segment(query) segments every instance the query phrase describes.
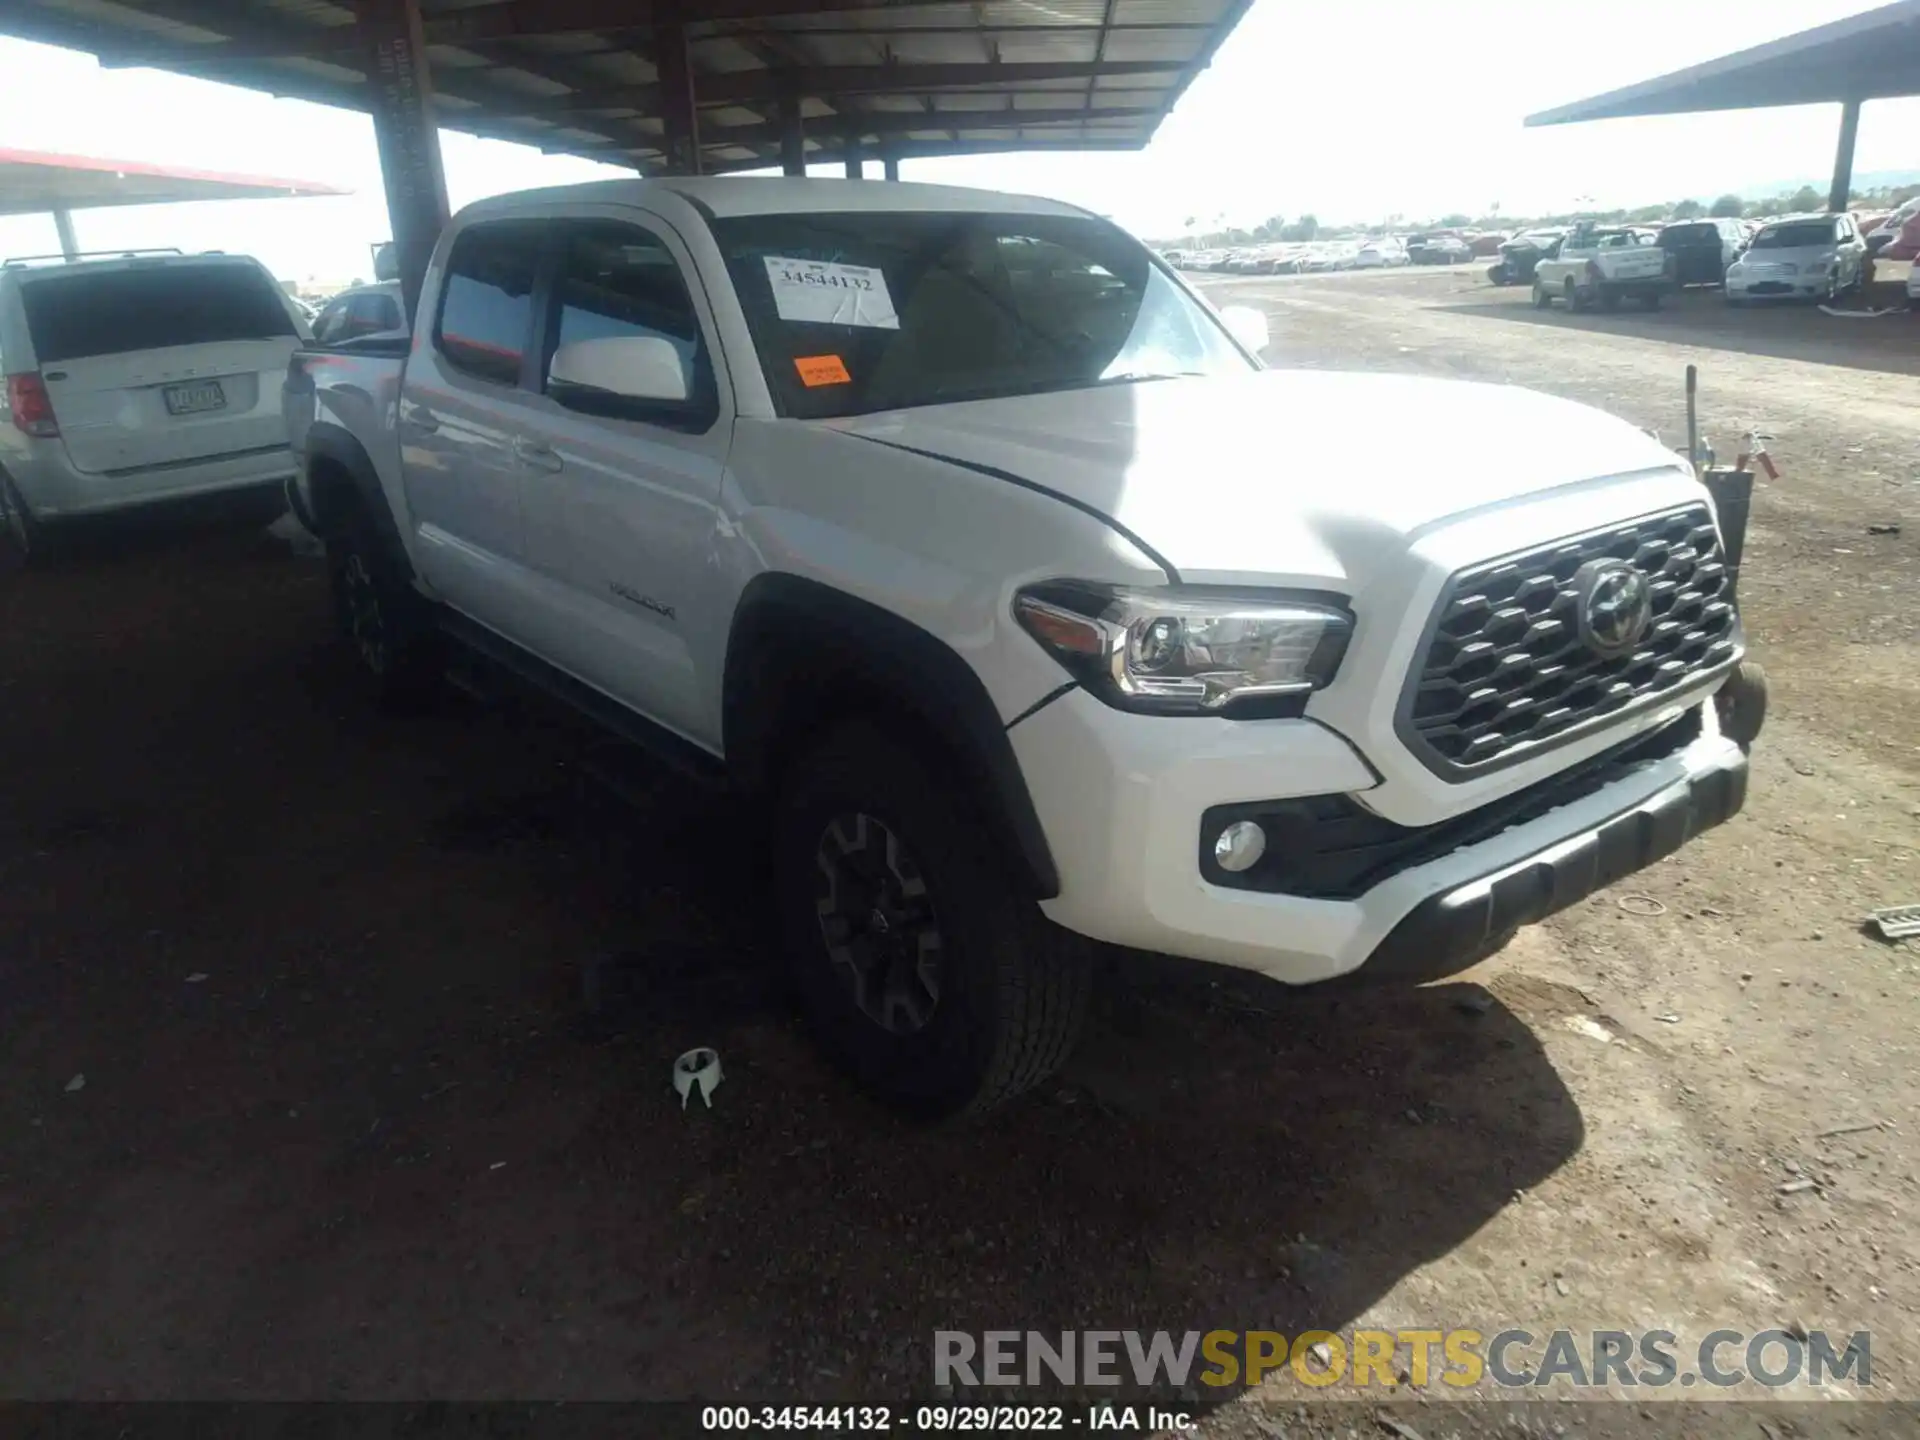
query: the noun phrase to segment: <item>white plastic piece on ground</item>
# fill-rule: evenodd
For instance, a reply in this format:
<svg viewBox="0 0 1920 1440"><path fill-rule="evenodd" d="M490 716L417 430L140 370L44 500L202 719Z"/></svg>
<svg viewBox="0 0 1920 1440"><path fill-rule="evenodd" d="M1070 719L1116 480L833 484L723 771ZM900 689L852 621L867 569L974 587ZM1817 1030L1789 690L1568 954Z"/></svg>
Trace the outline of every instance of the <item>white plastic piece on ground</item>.
<svg viewBox="0 0 1920 1440"><path fill-rule="evenodd" d="M1817 307L1822 313L1840 318L1877 318L1888 315L1904 313L1903 307L1884 307L1866 310L1849 310L1836 308L1826 303L1821 303Z"/></svg>
<svg viewBox="0 0 1920 1440"><path fill-rule="evenodd" d="M292 513L288 510L267 527L268 535L286 544L296 556L307 558L319 558L324 556L325 548L322 542L304 527Z"/></svg>
<svg viewBox="0 0 1920 1440"><path fill-rule="evenodd" d="M711 1108L711 1093L724 1079L718 1052L708 1047L701 1047L682 1053L673 1064L673 1085L685 1110L691 1093L697 1089L706 1105Z"/></svg>

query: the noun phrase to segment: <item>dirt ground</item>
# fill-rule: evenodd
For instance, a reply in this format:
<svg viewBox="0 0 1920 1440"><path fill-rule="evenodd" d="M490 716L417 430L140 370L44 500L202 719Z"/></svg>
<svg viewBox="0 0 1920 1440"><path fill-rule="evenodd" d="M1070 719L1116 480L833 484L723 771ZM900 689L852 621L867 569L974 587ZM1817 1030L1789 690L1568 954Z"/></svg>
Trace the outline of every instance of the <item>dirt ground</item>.
<svg viewBox="0 0 1920 1440"><path fill-rule="evenodd" d="M758 884L741 862L740 819L656 773L628 770L625 802L590 777L606 756L560 717L463 705L396 722L361 704L329 635L322 573L246 524L105 536L58 569L0 576L0 1397L165 1399L735 1398L852 1402L928 1395L934 1330L1425 1327L1871 1330L1875 1394L1920 1395L1920 1093L1914 1085L1920 951L1869 937L1864 912L1919 897L1920 322L1726 314L1706 295L1659 315L1546 316L1460 272L1220 281L1216 295L1269 309L1280 363L1392 369L1532 385L1601 405L1680 442L1683 364L1700 363L1706 428L1724 454L1750 426L1768 430L1783 478L1759 491L1741 597L1775 702L1745 814L1661 866L1535 930L1461 980L1405 994L1292 994L1210 970L1117 956L1088 1039L1062 1079L978 1129L916 1129L863 1100L818 1058L774 978ZM1219 1436L1344 1433L1284 1385L1212 1410L1202 1428ZM727 1071L713 1108L681 1111L667 1080L672 1056L699 1043L719 1048ZM1526 1432L1651 1430L1655 1411L1581 1407ZM1419 466L1419 435L1356 436L1356 462ZM1406 1421L1428 1440L1513 1422L1459 1410Z"/></svg>

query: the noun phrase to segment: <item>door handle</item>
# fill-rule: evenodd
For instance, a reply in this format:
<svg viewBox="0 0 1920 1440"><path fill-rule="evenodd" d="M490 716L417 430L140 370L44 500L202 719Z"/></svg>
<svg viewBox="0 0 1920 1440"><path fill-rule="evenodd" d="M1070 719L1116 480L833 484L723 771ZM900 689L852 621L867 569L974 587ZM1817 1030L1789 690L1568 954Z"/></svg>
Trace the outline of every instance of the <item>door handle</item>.
<svg viewBox="0 0 1920 1440"><path fill-rule="evenodd" d="M559 455L548 445L543 442L517 436L512 443L512 450L517 460L531 469L554 474L563 468L563 463Z"/></svg>
<svg viewBox="0 0 1920 1440"><path fill-rule="evenodd" d="M400 416L403 425L427 434L435 433L439 428L439 421L433 413L425 407L417 404L407 407Z"/></svg>

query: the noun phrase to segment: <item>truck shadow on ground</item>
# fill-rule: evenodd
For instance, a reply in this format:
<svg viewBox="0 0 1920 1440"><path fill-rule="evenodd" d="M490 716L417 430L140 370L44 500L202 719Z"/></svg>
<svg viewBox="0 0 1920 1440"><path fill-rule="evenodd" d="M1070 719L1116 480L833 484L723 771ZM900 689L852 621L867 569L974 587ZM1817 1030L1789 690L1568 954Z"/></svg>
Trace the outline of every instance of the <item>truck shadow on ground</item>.
<svg viewBox="0 0 1920 1440"><path fill-rule="evenodd" d="M1717 290L1693 289L1655 313L1626 307L1614 312L1588 311L1572 315L1558 301L1550 310L1533 309L1526 289L1471 291L1469 299L1431 307L1466 316L1659 341L1674 344L1901 375L1913 375L1916 337L1920 335L1920 318L1908 313L1903 289L1878 285L1870 296L1850 296L1841 303L1851 309L1891 308L1893 312L1868 319L1827 315L1811 304L1777 303L1730 308Z"/></svg>
<svg viewBox="0 0 1920 1440"><path fill-rule="evenodd" d="M0 1169L10 1177L0 1261L0 1394L104 1398L741 1397L859 1401L929 1395L935 1330L1335 1328L1482 1227L1581 1148L1581 1117L1529 1027L1474 986L1293 996L1228 972L1117 955L1085 1043L1063 1076L979 1126L928 1129L900 1120L847 1085L822 1059L794 1015L771 955L745 820L663 777L632 806L579 779L588 750L568 721L461 707L395 724L351 698L345 658L324 642L326 601L316 566L204 545L176 561L0 578L0 668L12 699L0 842L0 993L12 1043L0 1108ZM711 1107L681 1108L668 1083L671 1058L696 1044L717 1047L727 1072Z"/></svg>

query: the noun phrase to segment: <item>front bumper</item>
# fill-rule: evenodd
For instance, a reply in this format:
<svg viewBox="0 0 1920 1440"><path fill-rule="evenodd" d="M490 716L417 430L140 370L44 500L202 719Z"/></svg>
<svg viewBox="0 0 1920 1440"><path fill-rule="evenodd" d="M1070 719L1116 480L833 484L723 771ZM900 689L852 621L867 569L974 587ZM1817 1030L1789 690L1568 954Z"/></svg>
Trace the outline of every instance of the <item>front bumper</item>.
<svg viewBox="0 0 1920 1440"><path fill-rule="evenodd" d="M1828 290L1831 277L1824 273L1819 275L1802 275L1791 277L1748 278L1729 276L1725 285L1725 293L1729 298L1755 300L1777 300L1810 299L1824 296Z"/></svg>
<svg viewBox="0 0 1920 1440"><path fill-rule="evenodd" d="M1214 885L1202 876L1195 850L1206 810L1240 801L1366 792L1378 782L1367 763L1339 736L1310 720L1241 722L1124 716L1077 689L1017 724L1009 734L1061 875L1061 893L1043 907L1054 921L1098 940L1256 971L1285 983L1307 984L1353 975L1418 982L1472 965L1507 929L1542 918L1655 861L1738 811L1745 795L1746 754L1719 730L1712 704L1701 704L1697 738L1535 818L1385 875L1352 898L1316 898Z"/></svg>
<svg viewBox="0 0 1920 1440"><path fill-rule="evenodd" d="M1636 806L1525 859L1421 901L1387 935L1357 972L1357 979L1417 983L1453 974L1483 958L1517 927L1537 922L1673 853L1698 834L1731 818L1745 804L1747 760L1736 752L1711 768L1686 775Z"/></svg>

